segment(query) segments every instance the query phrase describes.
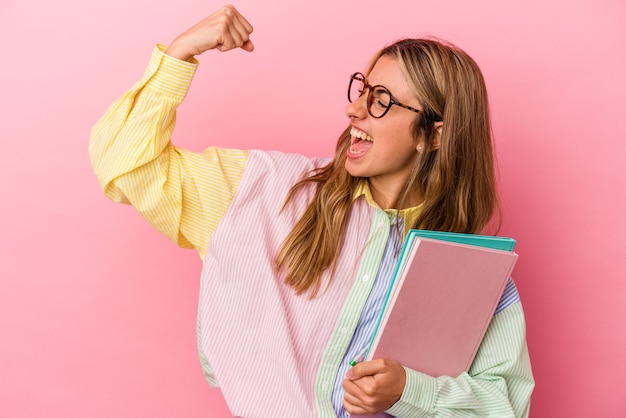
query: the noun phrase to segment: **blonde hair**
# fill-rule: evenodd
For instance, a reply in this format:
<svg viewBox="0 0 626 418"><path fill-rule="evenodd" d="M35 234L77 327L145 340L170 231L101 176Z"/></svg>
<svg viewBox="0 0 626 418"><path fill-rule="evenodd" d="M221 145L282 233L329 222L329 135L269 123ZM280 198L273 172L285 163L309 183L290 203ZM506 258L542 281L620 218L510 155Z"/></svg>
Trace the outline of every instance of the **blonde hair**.
<svg viewBox="0 0 626 418"><path fill-rule="evenodd" d="M472 58L455 46L435 39L404 39L381 50L374 58L367 72L368 74L381 56L388 56L396 58L415 88L415 94L422 106L424 114L417 116L412 126L413 134L422 140L424 149L433 151L420 153L394 207L401 208L416 195L423 195L423 207L411 228L470 233L479 233L484 229L498 209L491 128L485 83L479 68ZM332 280L345 233L345 228L354 193L359 179L352 177L345 169L346 152L350 142L349 127L340 136L333 161L294 185L286 200L286 206L302 187L309 185L316 187L315 196L303 215L284 241L277 257L277 267L286 271L286 282L299 294L309 291L310 297L315 297L321 289L323 273L329 269ZM439 121L443 121L439 144L435 144L435 124Z"/></svg>

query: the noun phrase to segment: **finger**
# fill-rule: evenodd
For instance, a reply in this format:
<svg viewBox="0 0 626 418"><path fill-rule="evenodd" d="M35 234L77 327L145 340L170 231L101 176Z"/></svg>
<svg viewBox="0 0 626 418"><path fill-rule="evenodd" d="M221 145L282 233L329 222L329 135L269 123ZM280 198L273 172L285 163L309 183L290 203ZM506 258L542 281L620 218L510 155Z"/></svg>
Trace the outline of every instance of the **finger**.
<svg viewBox="0 0 626 418"><path fill-rule="evenodd" d="M370 361L360 362L351 368L348 378L354 380L359 379L365 376L372 376L381 373L385 370L385 366L384 361L380 360L372 360Z"/></svg>
<svg viewBox="0 0 626 418"><path fill-rule="evenodd" d="M344 394L343 404L347 411L352 414L356 414L369 415L374 412L376 412L375 405L372 398L364 395L364 394L355 394L347 390Z"/></svg>
<svg viewBox="0 0 626 418"><path fill-rule="evenodd" d="M368 411L367 411L363 408L357 405L351 403L344 398L343 403L342 401L343 406L348 413L352 415L368 415Z"/></svg>
<svg viewBox="0 0 626 418"><path fill-rule="evenodd" d="M245 42L245 41L238 32L229 26L224 31L220 37L218 44L217 49L223 52L237 48L242 46Z"/></svg>
<svg viewBox="0 0 626 418"><path fill-rule="evenodd" d="M249 35L240 24L238 29L234 23L226 27L219 45L218 45L217 49L223 52L233 49L237 48L241 48L246 50L250 52L254 49L254 45L249 39Z"/></svg>
<svg viewBox="0 0 626 418"><path fill-rule="evenodd" d="M231 5L223 7L222 11L223 15L227 18L230 26L235 27L238 32L242 35L242 39L247 40L249 35L253 30L252 26L244 16L239 13L235 7Z"/></svg>
<svg viewBox="0 0 626 418"><path fill-rule="evenodd" d="M376 388L374 378L370 376L366 376L358 380L353 381L348 379L344 379L342 383L346 396L350 396L354 404L363 404L364 401L370 400L372 396L376 393Z"/></svg>
<svg viewBox="0 0 626 418"><path fill-rule="evenodd" d="M245 17L239 13L238 14L238 19L248 34L250 34L252 33L254 29L253 27Z"/></svg>
<svg viewBox="0 0 626 418"><path fill-rule="evenodd" d="M346 395L357 398L361 395L361 390L357 384L351 380L346 378L342 381L342 386Z"/></svg>
<svg viewBox="0 0 626 418"><path fill-rule="evenodd" d="M235 42L232 38L230 34L231 33L228 33L223 35L218 39L218 43L216 49L217 49L222 52L228 51L235 48L236 47Z"/></svg>
<svg viewBox="0 0 626 418"><path fill-rule="evenodd" d="M231 26L227 29L229 29L229 35L233 42L233 46L234 48L238 48L242 46L248 39L247 33L244 32L243 35L235 26Z"/></svg>
<svg viewBox="0 0 626 418"><path fill-rule="evenodd" d="M250 52L254 49L254 44L250 41L249 37L252 31L250 24L240 15L233 21L233 25L232 29L236 30L238 36L243 40L242 44L237 46L243 49ZM233 36L235 38L234 33Z"/></svg>
<svg viewBox="0 0 626 418"><path fill-rule="evenodd" d="M233 15L232 24L243 36L244 34L247 36L251 34L253 30L252 26L249 23L242 15L238 14L234 16Z"/></svg>
<svg viewBox="0 0 626 418"><path fill-rule="evenodd" d="M364 415L368 412L363 408L364 404L360 396L360 389L353 383L348 380L344 380L344 395L342 403L344 407L349 413L354 414L362 414Z"/></svg>
<svg viewBox="0 0 626 418"><path fill-rule="evenodd" d="M378 392L379 388L377 385L377 382L374 376L365 376L357 380L351 382L356 386L356 389L351 389L351 393L361 400L364 400L374 395Z"/></svg>
<svg viewBox="0 0 626 418"><path fill-rule="evenodd" d="M344 401L352 405L358 405L362 403L360 399L352 394L348 392L345 392L344 395Z"/></svg>
<svg viewBox="0 0 626 418"><path fill-rule="evenodd" d="M224 40L219 43L216 48L217 49L222 52L225 52L236 48L240 48L245 50L249 52L253 51L255 47L251 40L248 40L244 42L232 40L234 39L230 36L224 38Z"/></svg>
<svg viewBox="0 0 626 418"><path fill-rule="evenodd" d="M220 42L216 48L217 49L222 52L225 52L237 48L241 48L251 53L254 49L254 44L249 40L243 42L239 40L235 40L230 36L224 38L224 41Z"/></svg>

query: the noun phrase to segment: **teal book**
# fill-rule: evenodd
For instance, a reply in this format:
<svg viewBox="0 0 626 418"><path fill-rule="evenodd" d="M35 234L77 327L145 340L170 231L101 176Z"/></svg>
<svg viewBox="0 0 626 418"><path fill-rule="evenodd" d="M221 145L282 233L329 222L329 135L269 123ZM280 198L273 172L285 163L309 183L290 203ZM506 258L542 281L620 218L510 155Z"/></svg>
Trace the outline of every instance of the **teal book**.
<svg viewBox="0 0 626 418"><path fill-rule="evenodd" d="M507 251L513 251L516 243L514 239L506 237L493 236L470 234L447 232L424 230L410 230L407 237L418 237L436 239L463 244L478 246Z"/></svg>

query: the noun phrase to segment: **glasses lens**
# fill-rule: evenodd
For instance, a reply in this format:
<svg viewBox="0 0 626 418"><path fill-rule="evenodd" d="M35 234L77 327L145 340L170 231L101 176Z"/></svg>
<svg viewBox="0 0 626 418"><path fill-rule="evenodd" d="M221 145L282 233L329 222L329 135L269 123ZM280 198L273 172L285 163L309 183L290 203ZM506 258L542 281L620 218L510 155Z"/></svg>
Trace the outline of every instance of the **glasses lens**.
<svg viewBox="0 0 626 418"><path fill-rule="evenodd" d="M351 77L348 94L348 98L350 102L354 102L364 93L365 87L364 81L361 75L357 73Z"/></svg>
<svg viewBox="0 0 626 418"><path fill-rule="evenodd" d="M378 86L369 92L368 99L368 106L369 112L372 116L377 118L383 116L387 111L391 104L391 96L388 90L383 87Z"/></svg>

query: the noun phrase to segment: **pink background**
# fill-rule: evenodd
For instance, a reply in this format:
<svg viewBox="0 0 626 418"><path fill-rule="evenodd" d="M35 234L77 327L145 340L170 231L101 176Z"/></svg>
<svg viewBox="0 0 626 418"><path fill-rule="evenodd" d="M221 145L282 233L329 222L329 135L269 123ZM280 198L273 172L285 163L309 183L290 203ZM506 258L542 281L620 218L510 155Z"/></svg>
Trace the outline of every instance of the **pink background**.
<svg viewBox="0 0 626 418"><path fill-rule="evenodd" d="M347 76L362 69L376 49L400 37L433 34L459 44L479 62L488 81L500 167L505 218L502 233L517 238L520 258L515 275L527 314L529 346L537 382L531 417L626 417L624 378L626 374L626 287L623 270L625 242L626 82L626 3L622 0L547 1L543 0L340 1L242 0L236 4L254 25L255 53L206 54L181 112L174 141L195 151L209 145L294 151L330 156L337 136L347 122L344 114ZM100 191L86 156L89 130L111 102L141 76L155 42L166 42L222 4L205 0L110 0L105 2L2 0L0 7L1 60L0 73L2 145L0 156L0 247L0 417L228 417L221 394L204 383L197 357L194 335L200 261L194 252L180 250L157 234L130 207L109 203Z"/></svg>

